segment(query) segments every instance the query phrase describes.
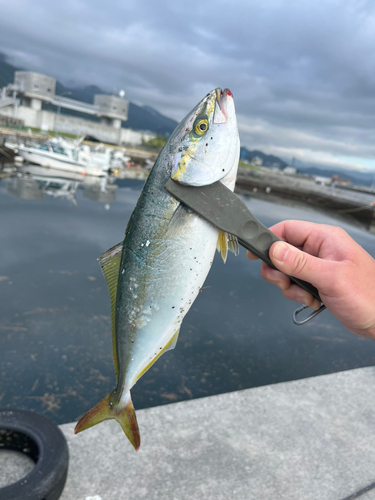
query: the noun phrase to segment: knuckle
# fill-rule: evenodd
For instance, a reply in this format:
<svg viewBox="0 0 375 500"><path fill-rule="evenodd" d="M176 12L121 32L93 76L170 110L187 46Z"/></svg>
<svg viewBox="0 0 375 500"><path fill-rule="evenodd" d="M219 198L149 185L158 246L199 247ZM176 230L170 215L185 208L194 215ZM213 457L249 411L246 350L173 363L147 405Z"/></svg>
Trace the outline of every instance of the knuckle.
<svg viewBox="0 0 375 500"><path fill-rule="evenodd" d="M267 263L262 262L261 267L260 273L261 273L262 278L266 279L268 278L270 273L272 270L272 268L266 264Z"/></svg>
<svg viewBox="0 0 375 500"><path fill-rule="evenodd" d="M307 269L308 265L308 259L306 254L302 252L298 252L298 253L295 259L293 267L294 271L298 273L298 274L302 273Z"/></svg>
<svg viewBox="0 0 375 500"><path fill-rule="evenodd" d="M313 306L316 299L311 295L312 294L307 293L305 295L304 293L303 302L304 304L312 308L314 308L311 306Z"/></svg>
<svg viewBox="0 0 375 500"><path fill-rule="evenodd" d="M246 255L249 260L258 260L258 257L257 257L248 250L247 249Z"/></svg>
<svg viewBox="0 0 375 500"><path fill-rule="evenodd" d="M332 227L331 234L333 234L336 238L340 238L341 239L346 238L349 236L347 232L343 229L340 227Z"/></svg>
<svg viewBox="0 0 375 500"><path fill-rule="evenodd" d="M318 302L311 294L303 290L297 285L293 285L288 289L282 291L283 295L288 299L305 305L314 309L319 308L320 304L316 307Z"/></svg>

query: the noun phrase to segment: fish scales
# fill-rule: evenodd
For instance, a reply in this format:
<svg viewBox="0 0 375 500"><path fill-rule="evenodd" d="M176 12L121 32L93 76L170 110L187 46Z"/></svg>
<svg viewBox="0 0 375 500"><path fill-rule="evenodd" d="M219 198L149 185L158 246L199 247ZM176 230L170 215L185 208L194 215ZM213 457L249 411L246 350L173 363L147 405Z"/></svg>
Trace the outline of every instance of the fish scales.
<svg viewBox="0 0 375 500"><path fill-rule="evenodd" d="M212 264L216 247L219 243L222 254L226 256L229 241L217 229L172 197L163 187L169 178L187 185L204 185L220 180L230 188L234 188L239 156L239 141L232 94L227 90L214 89L180 123L163 148L146 182L127 227L124 241L101 256L100 261L110 289L111 298L114 357L117 377L117 387L78 422L75 432L79 432L112 417L119 422L130 441L137 450L140 445L139 432L134 409L131 401L130 390L143 373L166 351L175 346L182 321L199 292Z"/></svg>
<svg viewBox="0 0 375 500"><path fill-rule="evenodd" d="M199 217L191 213L173 198L158 189L160 179L150 177L133 215L125 243L121 266L124 275L118 290L118 306L116 317L118 331L117 340L117 351L119 363L119 378L124 382L123 393L129 391L141 373L159 353L179 328L184 316L199 292L212 262L219 231ZM178 228L171 234L167 231L175 214L179 220ZM161 202L156 205L147 201L151 192L154 197L160 195ZM162 221L158 226L152 223L155 213ZM165 175L162 181L164 185L169 176Z"/></svg>

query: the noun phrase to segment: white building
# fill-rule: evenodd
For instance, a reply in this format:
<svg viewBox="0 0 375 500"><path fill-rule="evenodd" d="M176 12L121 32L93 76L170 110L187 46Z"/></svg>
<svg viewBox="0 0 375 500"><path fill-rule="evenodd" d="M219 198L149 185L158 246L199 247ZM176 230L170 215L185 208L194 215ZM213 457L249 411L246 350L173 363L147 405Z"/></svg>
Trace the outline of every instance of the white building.
<svg viewBox="0 0 375 500"><path fill-rule="evenodd" d="M263 160L258 156L254 156L256 157L253 157L251 161L252 165L257 166L262 166L263 164Z"/></svg>
<svg viewBox="0 0 375 500"><path fill-rule="evenodd" d="M54 78L34 72L16 71L13 83L0 90L0 115L21 119L26 126L38 128L42 130L51 130L79 135L87 134L97 137L100 141L118 144L126 143L139 144L154 137L152 133L134 131L130 129L122 128L120 123L127 120L129 103L122 96L104 95L94 95L94 104L86 103L55 94L56 82ZM66 115L61 115L61 108L72 109L88 115L100 117L101 123ZM49 103L57 106L57 113L44 110L43 103Z"/></svg>
<svg viewBox="0 0 375 500"><path fill-rule="evenodd" d="M288 166L284 168L283 173L287 175L295 175L297 173L297 169L295 167L288 165Z"/></svg>
<svg viewBox="0 0 375 500"><path fill-rule="evenodd" d="M330 186L332 183L332 178L323 176L314 176L314 180L316 184L326 186Z"/></svg>

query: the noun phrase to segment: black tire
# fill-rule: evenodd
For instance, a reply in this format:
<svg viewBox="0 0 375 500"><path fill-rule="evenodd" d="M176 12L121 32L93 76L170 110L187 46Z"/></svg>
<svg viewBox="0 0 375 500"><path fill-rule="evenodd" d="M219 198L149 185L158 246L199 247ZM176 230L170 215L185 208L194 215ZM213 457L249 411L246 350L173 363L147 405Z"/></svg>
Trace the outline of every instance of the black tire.
<svg viewBox="0 0 375 500"><path fill-rule="evenodd" d="M0 449L16 450L27 455L36 463L32 471L20 480L3 488L0 488L0 500L57 500L62 493L66 480L68 468L69 456L67 443L64 436L58 427L47 418L34 412L14 409L0 409Z"/></svg>

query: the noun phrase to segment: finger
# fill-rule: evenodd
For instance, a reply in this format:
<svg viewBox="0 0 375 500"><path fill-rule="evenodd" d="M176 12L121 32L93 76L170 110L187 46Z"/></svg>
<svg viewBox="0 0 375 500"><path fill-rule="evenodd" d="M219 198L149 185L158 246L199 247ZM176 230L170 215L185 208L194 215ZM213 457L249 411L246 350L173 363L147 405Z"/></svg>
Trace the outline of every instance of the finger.
<svg viewBox="0 0 375 500"><path fill-rule="evenodd" d="M306 291L302 289L302 288L295 284L291 284L287 290L282 290L283 295L288 299L294 301L298 302L307 306L315 310L319 309L321 305L321 302Z"/></svg>
<svg viewBox="0 0 375 500"><path fill-rule="evenodd" d="M326 225L302 221L289 220L278 223L269 229L282 240L286 241L296 247L303 249L313 255L318 255L322 244L327 237L329 237L336 228Z"/></svg>
<svg viewBox="0 0 375 500"><path fill-rule="evenodd" d="M251 260L258 260L258 257L253 254L249 251L247 251L246 254L247 258Z"/></svg>
<svg viewBox="0 0 375 500"><path fill-rule="evenodd" d="M288 277L284 274L272 268L264 263L262 263L261 270L261 275L264 279L270 283L275 285L280 288L284 296L289 299L303 304L308 306L315 310L319 309L321 303L316 299L309 293L297 285L292 283Z"/></svg>
<svg viewBox="0 0 375 500"><path fill-rule="evenodd" d="M261 266L261 275L264 279L270 283L275 285L282 290L287 290L290 286L290 279L284 274L279 271L272 268L263 262Z"/></svg>
<svg viewBox="0 0 375 500"><path fill-rule="evenodd" d="M271 246L269 254L272 261L276 268L285 274L299 278L309 282L319 289L317 281L321 281L322 277L327 269L328 262L308 254L285 242L276 242Z"/></svg>

